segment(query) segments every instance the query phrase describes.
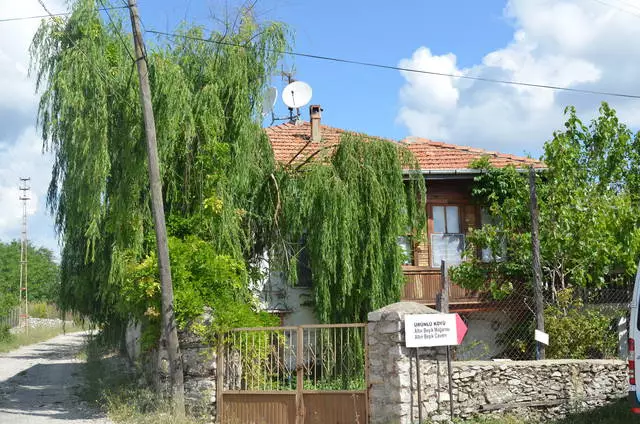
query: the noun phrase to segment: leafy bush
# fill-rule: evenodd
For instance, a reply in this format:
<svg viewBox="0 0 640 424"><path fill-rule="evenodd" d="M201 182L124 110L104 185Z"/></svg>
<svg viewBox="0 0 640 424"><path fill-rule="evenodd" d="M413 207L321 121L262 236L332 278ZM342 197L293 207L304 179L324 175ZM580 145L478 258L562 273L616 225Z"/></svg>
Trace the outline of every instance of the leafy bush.
<svg viewBox="0 0 640 424"><path fill-rule="evenodd" d="M614 327L616 321L624 312L616 312L608 314L593 307L585 306L579 297L574 296L572 288L559 291L556 305L548 306L545 310L545 331L550 335L550 344L547 348L547 357L552 358L592 359L616 357L618 348L618 337Z"/></svg>
<svg viewBox="0 0 640 424"><path fill-rule="evenodd" d="M10 341L13 337L13 336L10 332L10 327L7 325L0 325L0 343L4 343Z"/></svg>
<svg viewBox="0 0 640 424"><path fill-rule="evenodd" d="M47 305L44 303L37 303L29 306L29 313L30 317L37 318L47 318Z"/></svg>
<svg viewBox="0 0 640 424"><path fill-rule="evenodd" d="M558 292L556 303L545 308L545 330L549 335L550 343L546 350L546 357L550 359L594 359L609 358L617 356L618 338L616 323L626 312L619 309L608 311L601 309L594 305L584 305L582 299L574 295L573 289L569 288ZM498 342L504 347L503 356L515 359L534 359L535 343L533 336L535 328L535 321L532 314L527 320L519 322L498 337Z"/></svg>
<svg viewBox="0 0 640 424"><path fill-rule="evenodd" d="M206 338L213 338L217 333L236 327L243 327L277 325L278 319L270 314L256 311L255 301L247 285L248 276L244 263L229 256L217 254L212 244L193 236L183 239L171 237L169 241L175 304L175 314L179 329L189 329ZM155 346L159 338L160 324L160 286L156 256L153 253L140 262L131 261L126 271L123 285L120 290L121 296L119 306L123 315L132 317L143 324L144 332L142 339L143 348ZM207 309L211 309L211 321L205 324L199 319Z"/></svg>

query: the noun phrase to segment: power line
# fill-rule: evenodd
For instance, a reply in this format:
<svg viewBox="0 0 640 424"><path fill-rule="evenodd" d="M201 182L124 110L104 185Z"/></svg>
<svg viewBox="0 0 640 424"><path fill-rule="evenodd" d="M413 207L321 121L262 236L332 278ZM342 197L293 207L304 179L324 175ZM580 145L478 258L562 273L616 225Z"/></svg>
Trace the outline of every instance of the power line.
<svg viewBox="0 0 640 424"><path fill-rule="evenodd" d="M38 15L18 17L6 18L0 19L0 23L7 22L27 20L47 18L61 16L67 16L72 14L72 12L63 12L61 13L50 13L43 15ZM124 9L128 7L120 6L119 7L99 8L95 11L104 11L111 10Z"/></svg>
<svg viewBox="0 0 640 424"><path fill-rule="evenodd" d="M628 10L617 5L601 0L592 0L594 1L601 4L605 6L611 7L618 10L629 14L640 18L640 14L636 13L633 12L635 11ZM640 10L635 6L628 3L620 2L628 7L632 7L637 10Z"/></svg>
<svg viewBox="0 0 640 424"><path fill-rule="evenodd" d="M392 70L437 76L441 76L500 84L520 86L524 87L548 89L575 93L595 95L617 97L635 99L640 99L640 95L629 94L625 93L599 91L558 86L497 79L465 75L459 75L411 68L394 66L334 57L303 53L287 50L265 49L265 51L282 54L321 60ZM145 30L149 33L170 37L176 37L240 48L251 48L251 45L233 43L228 41L207 39L185 35L152 30Z"/></svg>
<svg viewBox="0 0 640 424"><path fill-rule="evenodd" d="M102 5L108 18L118 37L124 46L129 56L134 63L136 61L135 60L128 46L128 43L126 43L122 36L121 32L119 30L116 26L108 10L106 10L106 7L103 1L104 0L99 0L101 5ZM41 1L43 0L38 0Z"/></svg>
<svg viewBox="0 0 640 424"><path fill-rule="evenodd" d="M46 6L43 1L44 0L38 0L38 1L41 6L47 13L47 14L52 15L52 13Z"/></svg>

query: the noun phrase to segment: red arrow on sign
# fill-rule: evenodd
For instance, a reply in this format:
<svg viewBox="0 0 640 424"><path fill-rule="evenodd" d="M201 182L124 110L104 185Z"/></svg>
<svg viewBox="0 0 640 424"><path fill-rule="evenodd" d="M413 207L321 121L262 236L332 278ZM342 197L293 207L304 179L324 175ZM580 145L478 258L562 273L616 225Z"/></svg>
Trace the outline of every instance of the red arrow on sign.
<svg viewBox="0 0 640 424"><path fill-rule="evenodd" d="M458 315L460 314L455 314L456 318L456 324L457 342L458 346L462 341L467 331L467 326L460 316Z"/></svg>

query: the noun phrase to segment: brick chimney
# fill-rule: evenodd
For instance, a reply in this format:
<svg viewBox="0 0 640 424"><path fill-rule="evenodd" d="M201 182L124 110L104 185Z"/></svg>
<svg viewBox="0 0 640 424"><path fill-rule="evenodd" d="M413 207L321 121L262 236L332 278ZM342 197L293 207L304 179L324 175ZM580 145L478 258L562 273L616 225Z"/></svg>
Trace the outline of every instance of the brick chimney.
<svg viewBox="0 0 640 424"><path fill-rule="evenodd" d="M311 105L309 109L311 125L311 140L314 142L320 142L322 138L321 129L321 113L323 109L318 105Z"/></svg>

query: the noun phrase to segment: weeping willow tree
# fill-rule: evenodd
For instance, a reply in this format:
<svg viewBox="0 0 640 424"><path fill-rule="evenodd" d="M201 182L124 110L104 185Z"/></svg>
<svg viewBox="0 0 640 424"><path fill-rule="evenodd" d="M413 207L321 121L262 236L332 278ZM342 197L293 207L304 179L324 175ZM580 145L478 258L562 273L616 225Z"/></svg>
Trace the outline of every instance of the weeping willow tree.
<svg viewBox="0 0 640 424"><path fill-rule="evenodd" d="M285 234L290 245L296 246L296 241L303 240L303 246L296 251L306 248L312 274L316 312L322 323L365 321L368 312L399 300L404 282L401 266L403 254L397 239L403 235L419 236L425 220L425 185L414 157L407 149L388 141L345 133L334 152L316 160L280 167L279 184L282 199L280 219L276 224L277 230ZM300 255L287 255L286 243L273 245L279 257L287 262L291 282L296 280L297 261Z"/></svg>
<svg viewBox="0 0 640 424"><path fill-rule="evenodd" d="M123 18L116 18L113 26L104 21L92 0L75 1L69 18L55 18L42 23L31 45L32 67L40 91L39 118L45 148L54 154L53 172L47 199L61 240L62 306L80 312L100 324L124 323L120 295L131 265L149 256L154 249L142 116L134 65L127 51L131 38L122 28ZM158 136L165 207L170 234L180 237L194 235L213 244L216 253L239 259L247 252L248 240L242 224L243 199L251 199L251 193L274 165L268 142L259 124L260 93L279 59L275 52L287 47L287 31L280 23L258 25L246 11L236 25L207 35L200 27L184 27L174 40L151 48L147 53ZM197 42L192 38L205 38L212 42Z"/></svg>
<svg viewBox="0 0 640 424"><path fill-rule="evenodd" d="M248 325L237 317L253 324L250 282L261 277L257 271L258 258L267 250L295 282L301 239L310 256L317 314L322 322L363 321L368 311L399 299L403 282L398 235L417 234L424 225L424 182L409 151L394 143L345 134L340 145L307 162L284 165L276 163L266 135L260 126L261 94L288 43L287 29L280 23L258 24L246 10L238 23L211 34L198 27L181 27L178 36L150 48L147 53L157 131L167 226L172 240L171 255L178 322L189 323L204 305L213 306L215 316L226 317L226 325ZM77 0L68 18L56 18L42 23L31 46L32 66L40 92L39 117L45 149L53 152L55 160L47 199L62 243L61 266L61 307L79 312L104 327L118 332L132 318L156 325L158 293L154 268L155 241L152 227L143 126L134 67L125 45L131 40L117 17L110 25L98 14L94 0Z"/></svg>

